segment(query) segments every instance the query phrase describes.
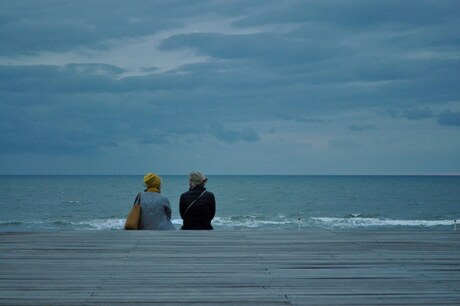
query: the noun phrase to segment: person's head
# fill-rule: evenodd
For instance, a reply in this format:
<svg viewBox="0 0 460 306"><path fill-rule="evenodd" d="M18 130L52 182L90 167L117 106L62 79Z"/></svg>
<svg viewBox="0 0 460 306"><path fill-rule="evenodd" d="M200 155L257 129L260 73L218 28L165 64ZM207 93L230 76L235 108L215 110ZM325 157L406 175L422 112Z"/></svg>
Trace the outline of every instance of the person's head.
<svg viewBox="0 0 460 306"><path fill-rule="evenodd" d="M146 187L146 190L149 191L160 192L161 190L161 184L162 182L160 176L159 176L154 173L147 173L144 177L144 183Z"/></svg>
<svg viewBox="0 0 460 306"><path fill-rule="evenodd" d="M191 188L193 188L197 186L201 186L204 187L208 179L201 173L199 172L191 172L189 176L189 184Z"/></svg>

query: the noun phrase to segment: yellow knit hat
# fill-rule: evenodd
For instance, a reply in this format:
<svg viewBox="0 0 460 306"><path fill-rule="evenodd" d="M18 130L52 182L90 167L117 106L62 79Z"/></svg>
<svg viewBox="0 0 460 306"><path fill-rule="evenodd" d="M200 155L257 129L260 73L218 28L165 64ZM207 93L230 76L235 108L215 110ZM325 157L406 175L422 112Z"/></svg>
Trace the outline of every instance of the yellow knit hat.
<svg viewBox="0 0 460 306"><path fill-rule="evenodd" d="M148 188L152 188L159 189L159 188L161 184L161 179L159 176L154 173L147 173L144 177L144 182Z"/></svg>

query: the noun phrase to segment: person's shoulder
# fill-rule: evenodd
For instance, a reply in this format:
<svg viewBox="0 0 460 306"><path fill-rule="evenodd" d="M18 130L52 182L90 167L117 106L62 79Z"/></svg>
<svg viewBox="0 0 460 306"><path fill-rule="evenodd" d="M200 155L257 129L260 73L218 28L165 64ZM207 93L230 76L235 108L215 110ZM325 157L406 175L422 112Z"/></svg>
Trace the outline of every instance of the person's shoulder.
<svg viewBox="0 0 460 306"><path fill-rule="evenodd" d="M215 199L214 193L210 191L206 190L206 193L204 195L206 198L211 199Z"/></svg>
<svg viewBox="0 0 460 306"><path fill-rule="evenodd" d="M158 194L158 198L162 200L169 201L167 197L161 194Z"/></svg>
<svg viewBox="0 0 460 306"><path fill-rule="evenodd" d="M154 199L161 200L168 200L167 197L159 193L155 192L143 192L143 195L147 196Z"/></svg>
<svg viewBox="0 0 460 306"><path fill-rule="evenodd" d="M186 196L192 193L192 191L190 190L187 191L182 193L181 196L182 198L182 196Z"/></svg>

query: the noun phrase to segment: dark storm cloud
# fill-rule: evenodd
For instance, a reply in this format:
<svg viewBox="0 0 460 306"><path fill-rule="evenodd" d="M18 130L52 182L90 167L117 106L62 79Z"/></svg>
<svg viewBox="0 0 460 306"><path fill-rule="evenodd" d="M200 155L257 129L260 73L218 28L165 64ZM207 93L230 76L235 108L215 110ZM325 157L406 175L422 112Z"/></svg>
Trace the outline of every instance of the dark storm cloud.
<svg viewBox="0 0 460 306"><path fill-rule="evenodd" d="M459 127L460 69L460 18L459 1L299 1L168 1L61 1L18 1L1 1L0 8L0 134L1 153L97 154L101 150L128 143L140 146L155 146L170 149L175 145L199 140L200 144L214 146L216 142L232 145L277 145L264 138L263 130L296 131L300 136L306 128L313 139L327 139L330 149L353 149L358 145L365 152L372 146L365 135L384 133L388 114L384 110L392 109L392 118L408 119L407 125L436 123L443 126ZM338 140L335 135L325 135L336 126L345 134ZM366 115L380 114L379 122L369 119ZM272 135L270 139L290 138ZM303 138L299 143L314 142ZM139 42L142 50L133 47Z"/></svg>
<svg viewBox="0 0 460 306"><path fill-rule="evenodd" d="M454 112L450 110L445 110L437 115L436 118L437 118L437 122L441 125L448 126L460 126L460 112Z"/></svg>
<svg viewBox="0 0 460 306"><path fill-rule="evenodd" d="M391 111L389 112L391 116L412 120L435 119L438 124L444 126L460 126L460 112L452 111L451 109L447 109L441 112L435 113L432 109L428 108L419 108L421 109L415 108L417 109L408 109L396 111Z"/></svg>
<svg viewBox="0 0 460 306"><path fill-rule="evenodd" d="M0 40L4 42L0 46L0 54L14 56L21 54L31 54L42 51L69 51L84 47L107 50L109 39L132 38L154 34L162 30L175 28L183 26L180 19L209 14L217 14L231 16L236 15L261 4L264 1L216 1L198 0L194 1L182 0L157 0L153 1L141 0L134 2L127 0L100 0L96 1L88 0L77 1L69 0L53 0L35 1L19 0L14 2L2 1L0 5Z"/></svg>
<svg viewBox="0 0 460 306"><path fill-rule="evenodd" d="M50 1L26 1L21 0L12 2L4 1L0 4L0 40L9 42L0 45L0 54L15 56L19 54L29 54L41 51L68 51L76 48L87 47L102 49L107 49L107 40L111 39L127 37L131 38L155 33L160 30L176 27L178 24L170 20L173 14L180 14L181 10L174 11L176 7L169 1L137 1L135 5L130 1L119 0L109 1L105 0L99 1L62 1L58 0Z"/></svg>
<svg viewBox="0 0 460 306"><path fill-rule="evenodd" d="M0 87L0 104L2 133L0 133L0 145L3 153L20 152L35 153L70 154L93 153L104 147L115 146L126 137L143 144L163 145L174 142L182 135L208 135L224 142L255 141L259 140L259 135L252 129L235 130L226 128L220 123L241 101L230 104L231 97L222 97L218 90L203 90L199 96L189 96L189 90L200 86L194 78L187 75L164 74L118 79L118 74L123 71L113 66L89 64L72 64L64 67L48 66L4 66L0 67L2 81ZM198 129L189 129L194 120L201 120L214 126ZM233 121L238 121L238 117L234 117ZM138 122L143 122L140 129ZM223 114L218 115L217 110Z"/></svg>
<svg viewBox="0 0 460 306"><path fill-rule="evenodd" d="M265 33L230 35L210 33L196 33L175 35L164 41L161 46L163 50L194 49L198 52L215 58L234 62L234 66L246 66L248 71L241 75L242 80L252 75L252 79L263 80L267 75L271 76L277 85L290 84L279 89L288 104L299 100L320 107L346 108L385 104L401 105L413 100L426 101L455 99L460 93L460 88L454 85L460 82L458 57L449 55L460 40L459 31L448 31L456 22L453 14L449 12L446 19L435 18L427 23L434 24L432 28L422 22L422 16L429 13L434 3L425 2L414 8L415 17L407 17L389 4L370 3L362 3L363 11L355 9L358 16L369 10L376 14L382 9L389 16L372 22L386 25L377 29L370 29L365 26L349 28L340 28L322 23L307 26L309 12L323 9L305 1L287 5L293 14L306 14L305 18L285 19L294 22L299 22L299 27L287 33ZM344 14L344 19L355 20L348 6L341 4L336 14ZM436 14L441 14L442 6L435 9ZM295 92L295 97L291 95L284 91ZM257 19L254 15L245 20ZM273 22L283 22L275 18ZM327 10L333 9L326 4ZM405 26L398 27L403 21ZM250 80L245 84L254 84Z"/></svg>
<svg viewBox="0 0 460 306"><path fill-rule="evenodd" d="M70 117L67 113L57 112L50 107L46 110L40 109L25 111L20 109L16 110L9 110L7 114L3 113L0 116L1 121L0 126L0 153L43 153L55 155L66 154L75 155L93 153L103 147L111 147L116 146L115 140L108 131L95 122L91 125L91 122L81 118L74 119L82 114L74 113L75 117Z"/></svg>
<svg viewBox="0 0 460 306"><path fill-rule="evenodd" d="M306 1L299 0L295 1L283 2L278 1L272 2L272 5L260 10L252 15L235 22L234 24L242 27L278 23L294 23L310 21L316 21L332 23L339 25L342 27L358 28L395 23L403 25L421 25L443 23L446 19L454 19L458 16L459 8L458 2L454 0L441 2L436 0L404 1L397 0L379 1L358 0L348 1L333 0L331 1Z"/></svg>
<svg viewBox="0 0 460 306"><path fill-rule="evenodd" d="M431 109L427 108L422 108L424 109L409 109L403 110L398 113L395 114L399 117L400 117L412 120L419 120L423 119L432 118L434 117L434 113Z"/></svg>
<svg viewBox="0 0 460 306"><path fill-rule="evenodd" d="M176 35L164 41L160 47L164 50L170 50L187 47L195 49L200 53L223 59L236 59L241 58L252 59L256 61L267 61L272 65L312 62L329 58L338 53L337 46L332 46L328 45L327 41L322 43L308 40L301 40L297 38L269 33L238 35L227 35L208 33L197 33L199 34Z"/></svg>

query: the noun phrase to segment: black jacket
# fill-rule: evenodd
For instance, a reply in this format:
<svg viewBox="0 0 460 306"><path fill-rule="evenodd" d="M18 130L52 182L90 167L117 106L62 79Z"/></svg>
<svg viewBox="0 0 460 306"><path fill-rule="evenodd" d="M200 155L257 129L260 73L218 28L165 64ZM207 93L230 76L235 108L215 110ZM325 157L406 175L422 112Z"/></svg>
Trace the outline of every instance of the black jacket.
<svg viewBox="0 0 460 306"><path fill-rule="evenodd" d="M183 220L183 225L181 229L186 230L212 230L213 228L211 222L215 215L216 205L214 194L212 192L206 191L193 205L185 215L185 212L191 203L198 198L201 193L206 190L205 187L197 186L192 189L182 194L180 198L179 207L181 217Z"/></svg>

